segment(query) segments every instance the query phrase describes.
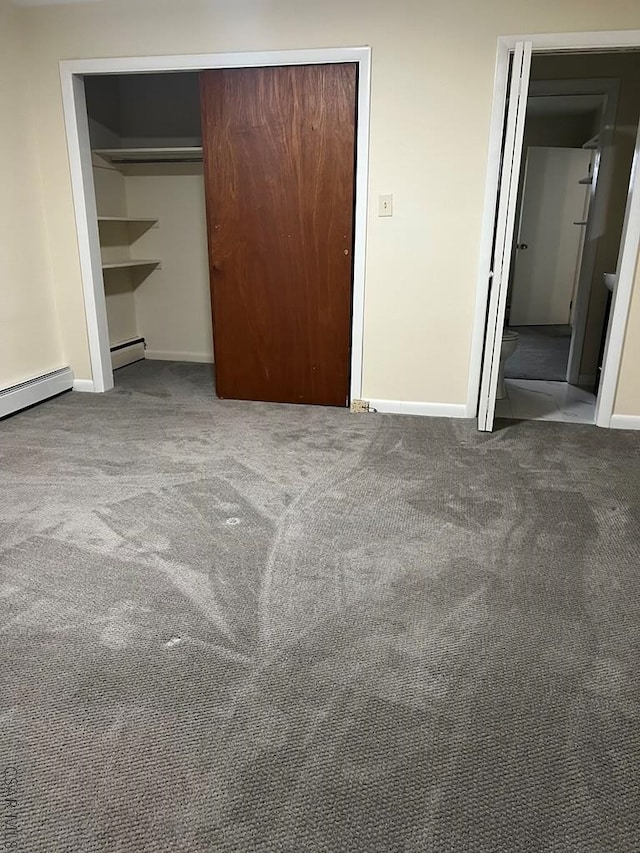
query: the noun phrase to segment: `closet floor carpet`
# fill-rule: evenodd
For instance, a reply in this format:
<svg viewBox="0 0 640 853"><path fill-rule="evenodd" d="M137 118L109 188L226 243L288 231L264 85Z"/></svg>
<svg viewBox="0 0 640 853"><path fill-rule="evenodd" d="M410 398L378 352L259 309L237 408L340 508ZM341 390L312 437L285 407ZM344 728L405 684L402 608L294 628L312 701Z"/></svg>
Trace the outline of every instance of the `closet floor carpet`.
<svg viewBox="0 0 640 853"><path fill-rule="evenodd" d="M305 853L424 851L431 853L629 853L640 850L640 434L547 422L503 422L492 436L476 432L474 421L352 414L345 410L215 400L207 366L142 361L117 373L118 388L104 395L68 394L0 422L2 672L3 840L22 853L158 853L162 851L245 851Z"/></svg>

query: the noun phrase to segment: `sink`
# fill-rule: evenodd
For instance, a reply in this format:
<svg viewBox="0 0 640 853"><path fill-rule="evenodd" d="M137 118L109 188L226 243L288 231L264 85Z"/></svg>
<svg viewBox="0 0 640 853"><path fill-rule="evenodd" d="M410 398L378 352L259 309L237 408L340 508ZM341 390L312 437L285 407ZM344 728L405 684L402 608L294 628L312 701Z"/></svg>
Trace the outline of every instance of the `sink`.
<svg viewBox="0 0 640 853"><path fill-rule="evenodd" d="M616 273L603 273L603 282L606 288L613 293L616 282Z"/></svg>

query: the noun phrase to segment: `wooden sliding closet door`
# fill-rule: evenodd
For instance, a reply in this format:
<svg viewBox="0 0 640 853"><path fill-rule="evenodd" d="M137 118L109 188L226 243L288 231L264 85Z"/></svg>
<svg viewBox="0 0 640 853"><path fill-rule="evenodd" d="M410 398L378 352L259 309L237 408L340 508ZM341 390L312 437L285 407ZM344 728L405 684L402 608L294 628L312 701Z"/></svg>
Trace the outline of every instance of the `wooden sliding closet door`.
<svg viewBox="0 0 640 853"><path fill-rule="evenodd" d="M216 70L201 72L202 121L217 395L224 398L346 406L349 396L356 111L356 64L319 65Z"/></svg>

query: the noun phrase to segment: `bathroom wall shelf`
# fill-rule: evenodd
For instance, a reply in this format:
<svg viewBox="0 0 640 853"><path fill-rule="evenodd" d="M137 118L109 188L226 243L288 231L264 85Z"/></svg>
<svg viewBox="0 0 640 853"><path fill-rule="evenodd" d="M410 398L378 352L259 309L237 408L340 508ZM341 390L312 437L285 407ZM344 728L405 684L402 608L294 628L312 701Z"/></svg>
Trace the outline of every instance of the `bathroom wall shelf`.
<svg viewBox="0 0 640 853"><path fill-rule="evenodd" d="M158 259L125 259L120 261L106 262L102 263L102 270L121 269L132 268L142 266L153 266L161 269L161 261Z"/></svg>

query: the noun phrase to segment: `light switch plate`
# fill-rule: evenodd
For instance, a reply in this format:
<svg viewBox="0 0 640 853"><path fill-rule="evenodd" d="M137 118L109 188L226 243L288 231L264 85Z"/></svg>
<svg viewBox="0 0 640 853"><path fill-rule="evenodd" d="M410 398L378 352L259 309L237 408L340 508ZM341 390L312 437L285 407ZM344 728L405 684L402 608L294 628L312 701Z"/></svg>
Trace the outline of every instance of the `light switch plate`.
<svg viewBox="0 0 640 853"><path fill-rule="evenodd" d="M393 198L392 194L381 194L378 198L378 217L393 216Z"/></svg>

